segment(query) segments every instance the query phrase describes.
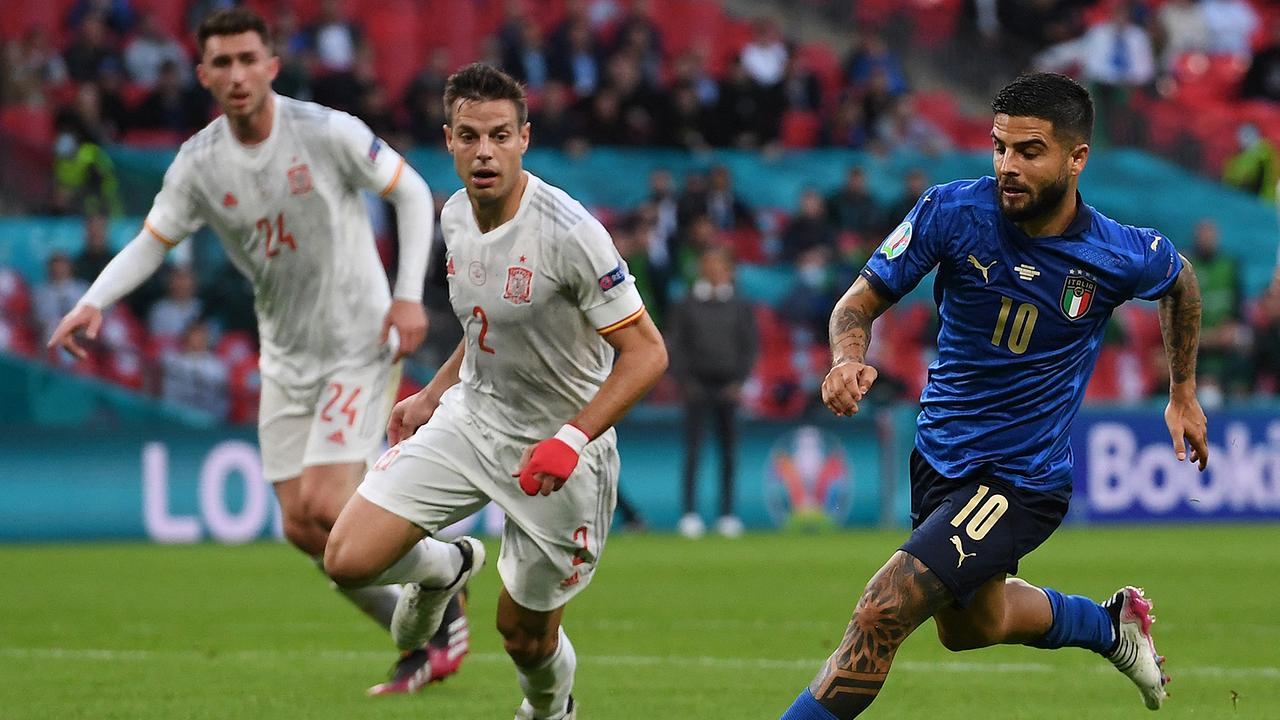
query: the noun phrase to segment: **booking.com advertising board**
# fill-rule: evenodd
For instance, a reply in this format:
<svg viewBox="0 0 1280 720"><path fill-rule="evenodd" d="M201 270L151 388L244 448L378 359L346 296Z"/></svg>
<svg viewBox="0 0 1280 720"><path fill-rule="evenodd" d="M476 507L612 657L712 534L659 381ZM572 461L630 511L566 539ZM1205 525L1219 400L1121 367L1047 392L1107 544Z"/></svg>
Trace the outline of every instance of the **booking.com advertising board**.
<svg viewBox="0 0 1280 720"><path fill-rule="evenodd" d="M140 539L171 543L210 541L233 543L281 536L279 511L269 487L263 482L253 429L206 431L149 429L7 431L0 443L0 541ZM1090 411L1078 417L1072 436L1076 465L1071 521L1092 523L1165 521L1280 520L1280 413L1258 410L1210 415L1211 468L1203 475L1174 459L1171 442L1157 411ZM753 529L876 525L886 519L904 525L907 511L906 457L911 441L911 411L895 411L892 418L833 420L816 425L746 422L741 427L736 511ZM623 466L621 491L654 529L672 528L681 513L682 440L679 419L626 422L619 430ZM718 462L708 447L698 486L698 507L706 519L714 521L719 505ZM492 507L461 529L491 533L501 526L501 513Z"/></svg>

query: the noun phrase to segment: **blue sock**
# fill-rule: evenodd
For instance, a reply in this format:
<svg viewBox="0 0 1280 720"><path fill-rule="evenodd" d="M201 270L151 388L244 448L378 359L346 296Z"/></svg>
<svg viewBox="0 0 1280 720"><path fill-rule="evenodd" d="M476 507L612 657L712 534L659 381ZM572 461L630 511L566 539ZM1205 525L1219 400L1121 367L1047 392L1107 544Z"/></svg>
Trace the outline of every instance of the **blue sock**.
<svg viewBox="0 0 1280 720"><path fill-rule="evenodd" d="M815 699L808 688L802 691L794 702L781 717L780 720L839 720Z"/></svg>
<svg viewBox="0 0 1280 720"><path fill-rule="evenodd" d="M1036 648L1053 649L1067 647L1081 647L1100 653L1107 653L1115 643L1114 629L1110 613L1103 607L1089 598L1075 595L1064 595L1050 588L1042 588L1049 600L1053 615L1052 625L1043 637L1036 641L1027 644Z"/></svg>

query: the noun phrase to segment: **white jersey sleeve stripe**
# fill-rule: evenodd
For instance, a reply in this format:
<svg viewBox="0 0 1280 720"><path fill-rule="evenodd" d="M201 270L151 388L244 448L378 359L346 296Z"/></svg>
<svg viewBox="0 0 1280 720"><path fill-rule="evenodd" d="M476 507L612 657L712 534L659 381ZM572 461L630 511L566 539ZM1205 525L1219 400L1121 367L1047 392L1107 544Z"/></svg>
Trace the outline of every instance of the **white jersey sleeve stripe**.
<svg viewBox="0 0 1280 720"><path fill-rule="evenodd" d="M646 309L642 306L626 317L619 321L602 328L598 328L597 331L600 335L606 335L631 325L640 320L646 314Z"/></svg>
<svg viewBox="0 0 1280 720"><path fill-rule="evenodd" d="M157 240L169 248L176 247L179 243L167 237L156 229L149 221L144 220L144 228Z"/></svg>
<svg viewBox="0 0 1280 720"><path fill-rule="evenodd" d="M405 159L400 155L398 164L391 179L378 195L385 198L394 190L400 178L405 166Z"/></svg>

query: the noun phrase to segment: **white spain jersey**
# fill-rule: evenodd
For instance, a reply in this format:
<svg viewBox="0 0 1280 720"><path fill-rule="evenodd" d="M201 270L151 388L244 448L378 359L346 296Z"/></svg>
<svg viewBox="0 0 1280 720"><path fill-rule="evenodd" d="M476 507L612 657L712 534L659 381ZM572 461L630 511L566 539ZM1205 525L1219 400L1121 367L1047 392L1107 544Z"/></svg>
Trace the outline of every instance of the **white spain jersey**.
<svg viewBox="0 0 1280 720"><path fill-rule="evenodd" d="M360 191L390 192L403 172L404 159L378 139L364 123L346 113L276 95L274 125L267 140L249 148L235 140L223 115L182 145L146 220L146 228L162 242L173 246L207 223L216 232L233 263L252 281L261 340L261 373L285 385L309 385L337 367L371 362L391 297Z"/></svg>
<svg viewBox="0 0 1280 720"><path fill-rule="evenodd" d="M465 352L459 382L441 401L460 404L465 412L513 437L531 442L550 437L592 399L611 369L615 352L602 336L640 320L645 310L630 274L603 225L564 192L527 173L528 182L514 218L489 232L481 233L464 189L454 194L442 209L441 223L447 248L446 273L451 303L465 331Z"/></svg>

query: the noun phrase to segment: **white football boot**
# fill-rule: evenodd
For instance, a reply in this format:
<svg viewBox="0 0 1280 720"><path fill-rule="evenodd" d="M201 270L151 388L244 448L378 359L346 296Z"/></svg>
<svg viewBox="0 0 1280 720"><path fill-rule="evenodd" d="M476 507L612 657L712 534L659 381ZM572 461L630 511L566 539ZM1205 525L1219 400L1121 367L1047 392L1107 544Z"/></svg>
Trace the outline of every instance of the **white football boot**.
<svg viewBox="0 0 1280 720"><path fill-rule="evenodd" d="M427 588L418 583L407 583L394 609L391 627L392 637L397 647L403 651L414 650L424 645L438 629L443 619L448 603L484 565L486 554L483 544L474 538L465 535L452 543L462 552L463 564L458 576L451 584L443 588Z"/></svg>
<svg viewBox="0 0 1280 720"><path fill-rule="evenodd" d="M1163 670L1165 658L1157 654L1150 630L1156 618L1150 614L1153 603L1145 597L1141 589L1129 586L1121 589L1103 605L1118 621L1115 627L1118 638L1116 648L1105 657L1137 686L1148 709L1158 710L1168 696L1164 687L1170 680Z"/></svg>

